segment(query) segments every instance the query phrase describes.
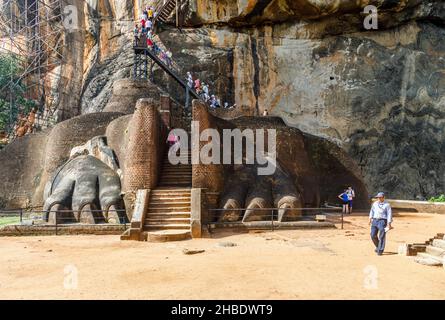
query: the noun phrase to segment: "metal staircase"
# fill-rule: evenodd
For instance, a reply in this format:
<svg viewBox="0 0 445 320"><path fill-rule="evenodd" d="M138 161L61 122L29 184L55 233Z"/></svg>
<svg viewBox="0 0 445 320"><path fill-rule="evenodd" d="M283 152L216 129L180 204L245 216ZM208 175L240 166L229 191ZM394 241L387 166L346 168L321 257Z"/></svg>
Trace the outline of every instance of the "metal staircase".
<svg viewBox="0 0 445 320"><path fill-rule="evenodd" d="M190 95L197 99L201 99L199 95L192 89L188 87L186 83L181 76L178 75L178 73L168 66L150 49L146 47L139 46L134 48L135 50L136 55L146 55L171 77L175 79L175 80L180 86L189 91Z"/></svg>
<svg viewBox="0 0 445 320"><path fill-rule="evenodd" d="M191 98L203 100L194 89L189 87L186 82L184 77L179 74L179 69L173 60L169 66L157 56L155 52L146 45L146 37L142 37L134 46L135 58L133 69L133 78L153 79L153 64L156 64L179 84L185 91L186 100L185 105L186 109L191 105ZM151 60L151 63L148 61Z"/></svg>
<svg viewBox="0 0 445 320"><path fill-rule="evenodd" d="M163 1L165 0L160 0L156 6L154 11L158 14L155 16L153 21L154 25L159 21L164 23L172 13L175 9L177 4L177 0L171 0Z"/></svg>

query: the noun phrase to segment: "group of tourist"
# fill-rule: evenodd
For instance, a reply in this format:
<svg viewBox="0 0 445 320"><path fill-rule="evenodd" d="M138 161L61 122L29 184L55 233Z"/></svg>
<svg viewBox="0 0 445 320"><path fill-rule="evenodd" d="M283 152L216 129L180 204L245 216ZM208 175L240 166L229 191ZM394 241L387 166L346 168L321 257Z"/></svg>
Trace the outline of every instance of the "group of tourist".
<svg viewBox="0 0 445 320"><path fill-rule="evenodd" d="M147 6L144 10L142 15L140 19L140 24L136 23L134 28L135 46L147 47L154 52L157 57L170 68L172 67L172 55L171 51L163 50L154 40L154 33L153 29L154 19L157 14L152 6Z"/></svg>
<svg viewBox="0 0 445 320"><path fill-rule="evenodd" d="M352 214L353 200L355 197L355 192L351 186L348 187L348 188L344 190L344 192L337 196L342 201L343 209L343 213L345 214L347 213Z"/></svg>
<svg viewBox="0 0 445 320"><path fill-rule="evenodd" d="M227 101L222 105L220 100L215 94L210 94L210 90L209 85L202 81L198 78L194 79L191 72L187 72L187 76L186 81L188 87L196 92L201 98L203 100L208 103L211 108L219 108L224 107L222 108L228 109L236 107L236 105L230 105Z"/></svg>
<svg viewBox="0 0 445 320"><path fill-rule="evenodd" d="M136 23L134 29L135 47L147 47L164 63L170 68L173 68L172 52L168 50L163 50L154 40L154 33L153 26L154 20L157 14L153 6L146 6L140 18L140 24ZM230 109L236 107L236 105L231 105L227 102L222 103L218 96L211 94L209 85L201 81L199 78L193 79L191 72L187 72L187 79L186 79L188 87L196 92L200 97L204 101L212 108L221 108Z"/></svg>

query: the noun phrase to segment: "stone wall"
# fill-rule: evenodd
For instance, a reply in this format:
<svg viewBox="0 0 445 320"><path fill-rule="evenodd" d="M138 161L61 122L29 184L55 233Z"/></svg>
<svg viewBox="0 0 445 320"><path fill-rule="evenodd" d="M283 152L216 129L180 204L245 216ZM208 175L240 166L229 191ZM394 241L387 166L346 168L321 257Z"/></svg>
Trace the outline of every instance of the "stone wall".
<svg viewBox="0 0 445 320"><path fill-rule="evenodd" d="M148 97L152 98L157 101L160 101L161 92L158 87L145 80L122 79L114 82L113 85L112 97L103 110L105 112L122 112L120 113L130 114L134 113L137 101L140 99ZM100 107L98 111L102 111Z"/></svg>
<svg viewBox="0 0 445 320"><path fill-rule="evenodd" d="M31 200L34 196L36 188L40 185L42 176L42 170L45 160L45 147L50 129L40 133L26 136L15 140L0 151L1 174L0 193L0 208L5 208L12 209L32 206ZM43 196L39 203L43 203Z"/></svg>
<svg viewBox="0 0 445 320"><path fill-rule="evenodd" d="M126 159L123 169L124 174L123 187L123 193L134 192L140 189L152 189L157 186L160 175L163 156L166 138L166 130L162 122L158 111L159 107L158 103L151 99L140 99L137 103L135 112L132 119L129 124L129 136L128 147L125 153L132 155Z"/></svg>
<svg viewBox="0 0 445 320"><path fill-rule="evenodd" d="M203 165L200 160L198 164L192 164L192 184L194 189L205 189L209 192L220 192L223 190L224 180L224 168L222 164L213 164ZM207 107L201 100L193 100L192 106L193 110L192 112L193 120L199 123L199 133L197 130L197 135L200 136L203 131L207 129L218 129L215 118L207 111ZM207 143L199 141L195 144L192 140L192 156L197 155ZM195 161L192 157L193 162Z"/></svg>
<svg viewBox="0 0 445 320"><path fill-rule="evenodd" d="M84 144L93 137L105 134L106 128L111 121L121 116L121 113L98 113L87 115L79 116L60 123L53 128L40 133L17 139L0 152L0 158L2 165L0 172L3 182L0 187L0 207L17 208L43 205L43 193L45 185L55 170L69 158L71 149Z"/></svg>

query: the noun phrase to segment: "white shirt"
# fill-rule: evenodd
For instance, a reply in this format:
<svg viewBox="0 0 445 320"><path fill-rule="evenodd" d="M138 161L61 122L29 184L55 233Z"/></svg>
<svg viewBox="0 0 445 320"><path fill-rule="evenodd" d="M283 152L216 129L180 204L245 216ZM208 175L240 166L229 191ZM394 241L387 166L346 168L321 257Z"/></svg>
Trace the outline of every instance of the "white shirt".
<svg viewBox="0 0 445 320"><path fill-rule="evenodd" d="M389 203L385 201L384 202L376 201L375 201L372 206L370 211L369 218L372 219L386 219L388 223L392 223L392 211L391 207Z"/></svg>
<svg viewBox="0 0 445 320"><path fill-rule="evenodd" d="M349 188L346 192L346 193L348 196L348 200L353 200L354 196L355 198L355 193L353 189L349 190Z"/></svg>

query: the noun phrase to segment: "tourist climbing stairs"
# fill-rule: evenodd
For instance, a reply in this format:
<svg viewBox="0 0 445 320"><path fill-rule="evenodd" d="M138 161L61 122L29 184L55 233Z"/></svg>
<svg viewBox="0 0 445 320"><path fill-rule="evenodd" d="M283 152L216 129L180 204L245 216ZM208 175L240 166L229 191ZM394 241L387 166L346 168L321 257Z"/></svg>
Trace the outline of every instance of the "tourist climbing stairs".
<svg viewBox="0 0 445 320"><path fill-rule="evenodd" d="M160 0L155 8L156 16L154 19L154 23L159 22L157 21L163 22L163 23L167 21L169 17L172 13L175 10L177 1L175 0L167 0L164 4L164 0Z"/></svg>
<svg viewBox="0 0 445 320"><path fill-rule="evenodd" d="M165 156L159 187L151 191L148 210L145 216L144 227L144 232L147 232L147 241L162 241L183 240L191 237L191 198L192 168L190 160L191 156L190 152L187 152L182 159L188 160L188 164L182 164L174 165L169 162L168 155Z"/></svg>
<svg viewBox="0 0 445 320"><path fill-rule="evenodd" d="M406 254L410 256L415 256L414 261L421 264L425 265L434 266L444 266L445 254L445 233L438 233L435 237L430 239L424 243L412 244L407 245Z"/></svg>

